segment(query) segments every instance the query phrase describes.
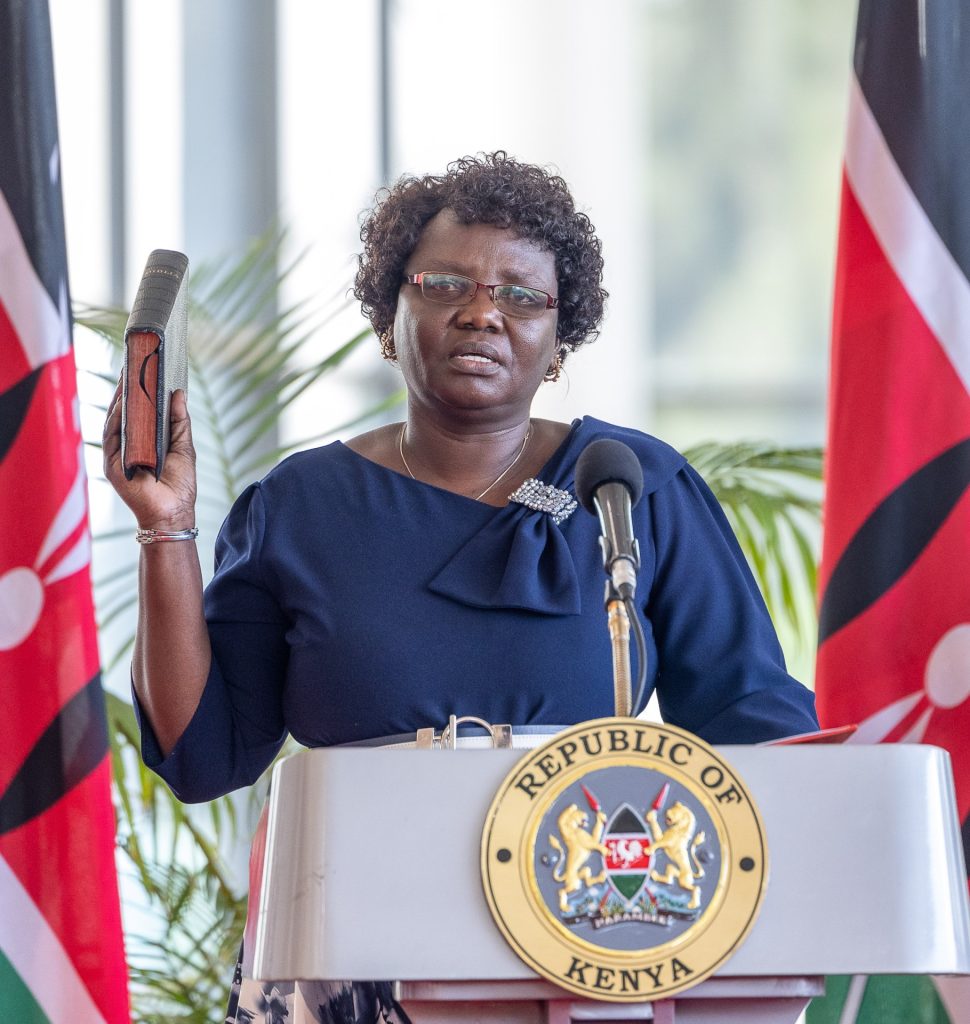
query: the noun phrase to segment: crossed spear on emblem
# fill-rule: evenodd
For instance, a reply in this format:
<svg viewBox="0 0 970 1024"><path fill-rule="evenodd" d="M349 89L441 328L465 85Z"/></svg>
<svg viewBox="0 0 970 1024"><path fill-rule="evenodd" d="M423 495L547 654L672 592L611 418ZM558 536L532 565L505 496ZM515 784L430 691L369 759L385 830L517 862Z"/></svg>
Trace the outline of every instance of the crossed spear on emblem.
<svg viewBox="0 0 970 1024"><path fill-rule="evenodd" d="M661 809L666 800L669 790L669 783L664 783L654 800L651 806L652 811L657 812ZM594 815L599 813L601 809L601 805L596 798L584 784L579 785Z"/></svg>
<svg viewBox="0 0 970 1024"><path fill-rule="evenodd" d="M653 800L650 810L655 814L661 810L669 793L669 783L664 783ZM599 813L601 809L600 803L584 784L579 785L594 815ZM598 911L601 913L611 893L611 889L608 885L598 906ZM646 886L644 890L653 905L657 906L656 896Z"/></svg>

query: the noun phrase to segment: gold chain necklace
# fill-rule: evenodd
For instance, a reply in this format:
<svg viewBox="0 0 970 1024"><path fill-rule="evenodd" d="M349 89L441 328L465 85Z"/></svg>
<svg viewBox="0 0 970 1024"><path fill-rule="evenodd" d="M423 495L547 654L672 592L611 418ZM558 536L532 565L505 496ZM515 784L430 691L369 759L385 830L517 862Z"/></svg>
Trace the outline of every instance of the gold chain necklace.
<svg viewBox="0 0 970 1024"><path fill-rule="evenodd" d="M532 425L531 421L522 444L515 457L496 479L491 482L474 500L480 500L502 480L510 473L523 454L531 438L532 432ZM400 458L411 479L417 480L404 455L404 438L407 424L404 422L400 431L398 441L398 446Z"/></svg>

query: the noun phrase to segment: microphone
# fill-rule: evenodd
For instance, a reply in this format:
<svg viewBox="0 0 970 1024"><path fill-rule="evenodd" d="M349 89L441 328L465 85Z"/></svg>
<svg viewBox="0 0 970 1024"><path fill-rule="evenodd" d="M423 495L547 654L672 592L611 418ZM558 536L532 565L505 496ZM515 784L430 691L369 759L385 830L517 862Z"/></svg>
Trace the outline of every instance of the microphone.
<svg viewBox="0 0 970 1024"><path fill-rule="evenodd" d="M604 438L591 442L580 455L576 465L575 484L577 498L585 509L599 518L605 570L620 598L625 600L634 597L636 586L636 572L640 567L639 546L633 532L632 511L643 491L643 474L641 464L629 446L615 439Z"/></svg>

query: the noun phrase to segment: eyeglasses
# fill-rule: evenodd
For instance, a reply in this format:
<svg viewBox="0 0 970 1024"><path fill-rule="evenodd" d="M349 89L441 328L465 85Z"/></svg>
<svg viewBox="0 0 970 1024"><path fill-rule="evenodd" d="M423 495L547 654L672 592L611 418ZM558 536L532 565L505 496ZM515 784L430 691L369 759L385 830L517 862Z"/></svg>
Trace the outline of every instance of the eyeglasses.
<svg viewBox="0 0 970 1024"><path fill-rule="evenodd" d="M478 290L483 288L487 290L494 305L504 314L512 317L531 319L538 318L548 309L557 309L559 300L544 291L515 284L484 284L457 274L424 272L406 276L406 283L420 286L423 297L434 303L452 306L460 306L471 302L477 294Z"/></svg>

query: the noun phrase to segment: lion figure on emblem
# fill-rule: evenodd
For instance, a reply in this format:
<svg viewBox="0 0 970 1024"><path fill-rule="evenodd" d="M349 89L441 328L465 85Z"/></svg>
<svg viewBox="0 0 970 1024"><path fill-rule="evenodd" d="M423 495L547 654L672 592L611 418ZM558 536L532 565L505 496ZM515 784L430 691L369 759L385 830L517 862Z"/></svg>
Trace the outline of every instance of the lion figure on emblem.
<svg viewBox="0 0 970 1024"><path fill-rule="evenodd" d="M605 856L610 852L601 841L606 822L606 814L598 810L592 831L587 831L588 815L573 802L558 816L557 825L565 846L552 834L548 840L560 856L553 875L555 881L564 883L559 891L559 903L562 914L570 911L568 896L584 886L590 887L604 881L607 876L606 869L595 876L587 862L595 851Z"/></svg>
<svg viewBox="0 0 970 1024"><path fill-rule="evenodd" d="M662 831L658 823L656 810L651 810L645 815L653 837L652 853L664 852L669 860L665 873L661 874L658 870L651 870L650 875L653 880L662 884L669 885L676 881L679 887L690 894L689 909L696 909L699 905L701 892L694 879L704 877L703 867L696 861L695 849L704 842L706 837L703 831L692 837L696 824L696 818L691 810L679 801L671 805L665 814L666 829Z"/></svg>

